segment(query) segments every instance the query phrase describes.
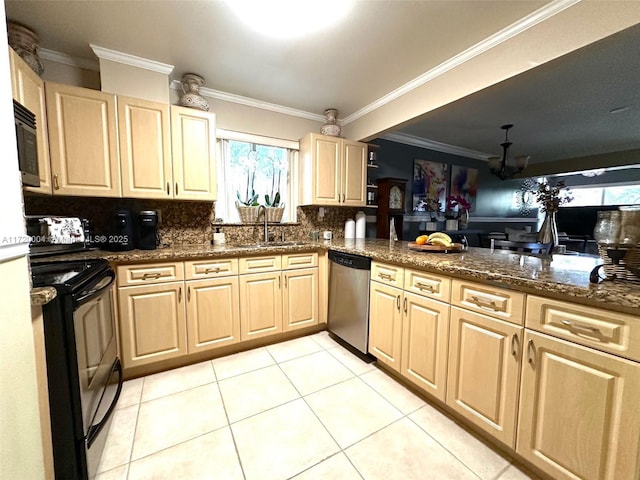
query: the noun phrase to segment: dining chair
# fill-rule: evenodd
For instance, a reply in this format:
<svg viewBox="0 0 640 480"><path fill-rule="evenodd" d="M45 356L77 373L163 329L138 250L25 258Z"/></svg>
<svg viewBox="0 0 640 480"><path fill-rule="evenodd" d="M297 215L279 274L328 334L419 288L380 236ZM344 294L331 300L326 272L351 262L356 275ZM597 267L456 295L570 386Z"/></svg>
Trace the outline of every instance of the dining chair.
<svg viewBox="0 0 640 480"><path fill-rule="evenodd" d="M550 254L552 249L553 244L551 243L522 242L500 240L494 240L493 245L495 249L510 250L525 253L529 253L543 255Z"/></svg>

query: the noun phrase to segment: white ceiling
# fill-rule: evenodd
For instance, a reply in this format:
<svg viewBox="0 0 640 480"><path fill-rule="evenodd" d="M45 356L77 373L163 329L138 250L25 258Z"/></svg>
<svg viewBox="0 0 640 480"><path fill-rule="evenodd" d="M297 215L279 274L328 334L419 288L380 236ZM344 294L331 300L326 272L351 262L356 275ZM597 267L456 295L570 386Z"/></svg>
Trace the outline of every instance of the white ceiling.
<svg viewBox="0 0 640 480"><path fill-rule="evenodd" d="M129 1L5 0L7 18L29 26L40 36L40 47L76 57L96 60L89 43L175 66L173 77L179 79L183 73L192 72L205 77L205 87L320 115L328 107L338 108L341 119L353 114L447 60L552 2L523 0L466 0L446 1L424 0L356 0L354 8L339 24L303 38L286 40L264 37L243 24L224 1ZM531 153L535 162L616 149L640 148L639 121L640 28L634 28L579 51L425 115L419 122L401 129L405 134L491 154L499 154L503 133L499 127L506 122L516 124L511 134L513 153ZM631 104L632 109L622 114L608 115L608 109Z"/></svg>

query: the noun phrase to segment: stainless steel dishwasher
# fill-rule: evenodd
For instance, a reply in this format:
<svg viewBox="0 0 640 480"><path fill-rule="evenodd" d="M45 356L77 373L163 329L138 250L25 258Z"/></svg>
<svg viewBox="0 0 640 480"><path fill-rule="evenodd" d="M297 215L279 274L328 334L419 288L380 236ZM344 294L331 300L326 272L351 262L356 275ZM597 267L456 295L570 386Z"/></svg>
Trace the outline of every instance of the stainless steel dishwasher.
<svg viewBox="0 0 640 480"><path fill-rule="evenodd" d="M364 354L368 354L369 316L369 298L371 258L329 250L328 257L330 261L329 280L328 315L327 325L329 332Z"/></svg>

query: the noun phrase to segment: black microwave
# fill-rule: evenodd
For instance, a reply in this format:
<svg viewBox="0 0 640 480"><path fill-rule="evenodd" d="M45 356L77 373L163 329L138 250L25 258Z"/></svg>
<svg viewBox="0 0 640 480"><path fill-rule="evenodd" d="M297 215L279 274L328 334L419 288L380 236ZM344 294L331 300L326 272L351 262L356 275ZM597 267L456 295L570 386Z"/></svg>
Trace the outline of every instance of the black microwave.
<svg viewBox="0 0 640 480"><path fill-rule="evenodd" d="M16 131L16 137L18 152L19 167L22 177L22 185L40 187L40 182L37 151L36 126L36 115L14 100L14 112Z"/></svg>

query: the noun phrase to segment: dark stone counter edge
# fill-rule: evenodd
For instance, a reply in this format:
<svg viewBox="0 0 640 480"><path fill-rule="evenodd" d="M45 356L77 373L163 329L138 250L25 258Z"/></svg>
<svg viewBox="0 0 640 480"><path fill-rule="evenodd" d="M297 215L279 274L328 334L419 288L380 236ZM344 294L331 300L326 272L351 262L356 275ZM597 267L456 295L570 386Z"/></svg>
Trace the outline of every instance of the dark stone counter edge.
<svg viewBox="0 0 640 480"><path fill-rule="evenodd" d="M30 293L32 306L39 306L47 304L51 301L56 297L57 293L56 289L53 287L33 287Z"/></svg>

